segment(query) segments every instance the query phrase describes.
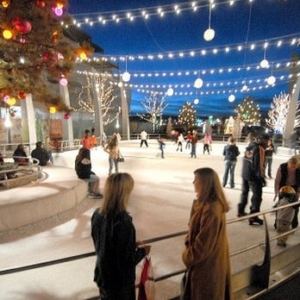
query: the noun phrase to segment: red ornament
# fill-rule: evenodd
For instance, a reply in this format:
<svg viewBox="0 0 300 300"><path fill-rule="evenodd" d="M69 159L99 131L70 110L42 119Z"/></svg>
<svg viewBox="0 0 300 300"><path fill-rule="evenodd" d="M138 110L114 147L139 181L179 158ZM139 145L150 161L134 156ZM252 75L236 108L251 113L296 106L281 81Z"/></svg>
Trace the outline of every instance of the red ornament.
<svg viewBox="0 0 300 300"><path fill-rule="evenodd" d="M25 99L27 95L24 91L20 91L18 94L18 98L21 100L24 100Z"/></svg>
<svg viewBox="0 0 300 300"><path fill-rule="evenodd" d="M63 117L64 117L64 119L68 120L70 117L71 116L67 113L65 113Z"/></svg>
<svg viewBox="0 0 300 300"><path fill-rule="evenodd" d="M41 0L37 0L36 2L37 6L41 7L39 8L44 8L46 4L45 1Z"/></svg>
<svg viewBox="0 0 300 300"><path fill-rule="evenodd" d="M12 19L12 24L17 31L22 34L26 34L30 32L32 28L31 23L27 20L25 20L19 17L16 17Z"/></svg>
<svg viewBox="0 0 300 300"><path fill-rule="evenodd" d="M50 52L45 52L47 53L44 53L42 58L45 63L50 67L54 67L57 63L58 60L57 55Z"/></svg>

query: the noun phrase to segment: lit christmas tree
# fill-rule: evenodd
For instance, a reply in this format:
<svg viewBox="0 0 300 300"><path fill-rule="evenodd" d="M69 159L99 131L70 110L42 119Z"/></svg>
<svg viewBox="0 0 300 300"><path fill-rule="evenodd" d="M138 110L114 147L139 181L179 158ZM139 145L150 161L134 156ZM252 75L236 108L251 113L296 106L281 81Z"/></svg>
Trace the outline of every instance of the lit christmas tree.
<svg viewBox="0 0 300 300"><path fill-rule="evenodd" d="M191 103L192 102L186 102L181 108L179 111L178 119L178 123L186 126L186 130L187 129L195 124L197 116L196 111Z"/></svg>
<svg viewBox="0 0 300 300"><path fill-rule="evenodd" d="M97 91L98 95L97 99L101 99L101 106L103 125L105 126L111 123L118 117L120 113L120 109L115 100L117 97L115 93L114 89L110 81L112 77L108 74L95 75L86 74L86 84L82 86L81 91L78 96L78 106L72 108L76 111L82 111L92 113L95 118L95 101L96 97L94 97L92 82L92 76L95 76L96 84L98 87Z"/></svg>
<svg viewBox="0 0 300 300"><path fill-rule="evenodd" d="M235 110L235 111L241 122L245 125L260 125L261 114L260 113L260 109L259 105L254 102L252 98L248 96L239 104Z"/></svg>
<svg viewBox="0 0 300 300"><path fill-rule="evenodd" d="M146 111L146 113L144 114L138 114L139 117L144 120L152 124L153 130L153 132L155 132L155 128L160 122L163 112L168 105L168 104L165 103L165 96L162 96L157 93L151 93L150 96L145 99L145 101L141 102L142 105Z"/></svg>
<svg viewBox="0 0 300 300"><path fill-rule="evenodd" d="M12 98L25 99L27 93L32 93L34 101L44 102L47 106L56 106L57 110L69 110L61 100L59 95L53 93L53 89L49 88L49 81L57 83L62 79L66 80L77 55L82 55L84 52L78 49L68 39L64 37L62 23L66 24L70 24L71 18L64 13L67 8L68 0L3 0L0 5L0 22L1 26L0 47L0 66L1 70L0 81L0 98L6 101L7 97Z"/></svg>
<svg viewBox="0 0 300 300"><path fill-rule="evenodd" d="M274 133L278 134L282 134L284 132L286 124L286 120L288 112L290 100L289 95L288 95L284 93L280 93L280 95L273 98L273 102L271 104L271 110L269 110L268 115L269 117L270 118L266 119L266 123L270 129L274 130Z"/></svg>

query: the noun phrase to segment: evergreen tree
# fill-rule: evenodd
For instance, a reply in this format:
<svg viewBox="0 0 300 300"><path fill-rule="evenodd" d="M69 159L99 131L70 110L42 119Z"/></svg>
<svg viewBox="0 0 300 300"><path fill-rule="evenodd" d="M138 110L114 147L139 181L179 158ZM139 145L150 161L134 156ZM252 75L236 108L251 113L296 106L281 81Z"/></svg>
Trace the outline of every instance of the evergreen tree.
<svg viewBox="0 0 300 300"><path fill-rule="evenodd" d="M186 102L181 108L179 111L178 119L178 123L186 126L186 129L190 128L191 126L195 125L196 120L197 116L196 111L191 103L192 102Z"/></svg>
<svg viewBox="0 0 300 300"><path fill-rule="evenodd" d="M239 104L235 110L235 111L237 115L243 124L248 125L260 125L261 114L260 113L260 108L258 104L255 104L254 100L249 96L248 96Z"/></svg>
<svg viewBox="0 0 300 300"><path fill-rule="evenodd" d="M27 93L32 93L34 101L44 102L47 106L56 106L57 110L69 110L62 102L59 95L55 94L49 87L49 81L57 83L63 76L67 78L77 54L74 46L69 40L64 37L62 23L67 24L71 21L70 16L66 15L64 12L68 4L67 0L54 1L38 0L7 0L1 2L0 9L0 22L1 26L0 47L0 98L7 96L21 99L25 98Z"/></svg>

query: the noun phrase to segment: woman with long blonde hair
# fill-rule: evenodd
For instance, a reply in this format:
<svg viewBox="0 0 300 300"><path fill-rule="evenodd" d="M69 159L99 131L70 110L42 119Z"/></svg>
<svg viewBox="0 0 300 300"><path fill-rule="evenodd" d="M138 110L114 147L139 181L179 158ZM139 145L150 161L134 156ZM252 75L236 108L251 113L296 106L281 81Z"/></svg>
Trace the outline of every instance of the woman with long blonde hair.
<svg viewBox="0 0 300 300"><path fill-rule="evenodd" d="M108 157L109 163L109 170L108 174L111 175L113 167L114 165L115 169L115 172L118 173L118 158L120 154L118 142L118 138L116 134L112 137L112 138L106 145L103 150L109 154L109 159Z"/></svg>
<svg viewBox="0 0 300 300"><path fill-rule="evenodd" d="M109 176L105 183L104 192L104 202L101 208L96 210L92 217L92 236L96 252L97 258L94 275L94 280L99 288L101 300L115 300L119 299L126 300L135 300L135 267L150 250L150 246L146 245L141 245L141 243L136 241L136 234L132 219L127 210L130 195L134 186L134 181L130 174L126 173L116 173Z"/></svg>
<svg viewBox="0 0 300 300"><path fill-rule="evenodd" d="M187 285L188 299L195 300L199 299L220 300L228 300L232 299L230 284L231 273L230 268L229 250L226 229L226 218L225 214L230 210L217 173L210 168L201 168L194 171L194 185L196 196L192 206L188 233L185 240L185 248L182 255L182 259L188 270Z"/></svg>

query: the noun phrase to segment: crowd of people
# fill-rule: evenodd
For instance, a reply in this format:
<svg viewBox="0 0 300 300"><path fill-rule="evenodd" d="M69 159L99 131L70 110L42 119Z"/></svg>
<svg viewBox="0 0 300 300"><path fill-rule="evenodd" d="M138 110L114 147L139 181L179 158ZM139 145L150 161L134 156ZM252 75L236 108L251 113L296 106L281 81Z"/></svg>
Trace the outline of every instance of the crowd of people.
<svg viewBox="0 0 300 300"><path fill-rule="evenodd" d="M137 240L132 219L127 210L130 197L134 187L134 181L131 175L127 173L119 172L118 159L121 155L119 145L121 137L117 132L99 144L108 155L108 177L105 183L102 196L100 192L100 177L92 171L91 151L97 144L94 137L86 130L79 150L75 160L75 169L77 176L87 182L89 195L99 199L103 199L102 205L94 213L91 220L91 233L97 257L94 274L94 280L99 288L99 292L102 300L116 299L135 300L135 267L143 258L149 254L151 247ZM187 269L184 292L188 299L232 299L229 248L226 227L226 213L230 210L224 191L229 180L229 188L235 188L235 169L238 159L241 153L234 137L230 136L223 150L224 162L224 173L221 181L217 172L208 167L199 168L194 171L194 190L196 195L192 205L188 225L188 232L184 240L184 249L182 255L182 260ZM263 199L263 189L266 185L266 178L272 178L272 166L274 150L274 146L271 139L266 136L249 134L242 160L242 184L240 200L237 209L237 217L246 217L250 225L263 225L263 219L258 217ZM277 246L286 247L286 242L288 238L287 231L298 227L298 219L299 205L285 207L284 205L298 201L300 194L300 161L298 156L292 156L277 169L274 182L274 195L275 207L284 208L277 210L274 226L278 233ZM196 157L196 146L198 141L203 142L203 154L211 152L212 138L207 132L199 141L197 131L193 131L184 136L180 132L174 141L177 147L176 151L190 150L191 157ZM38 159L40 166L46 165L50 160L53 164L51 139L47 136L45 145L41 142L36 142L36 148L31 152L31 156ZM13 155L16 163L21 164L26 162L27 157L24 147L21 143L16 149ZM144 146L149 147L146 131L142 131L140 135L140 147ZM161 138L157 139L162 159L164 157L164 149L167 143ZM250 192L251 193L249 215L246 211Z"/></svg>

